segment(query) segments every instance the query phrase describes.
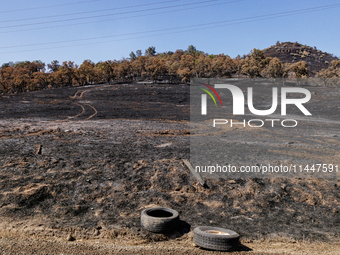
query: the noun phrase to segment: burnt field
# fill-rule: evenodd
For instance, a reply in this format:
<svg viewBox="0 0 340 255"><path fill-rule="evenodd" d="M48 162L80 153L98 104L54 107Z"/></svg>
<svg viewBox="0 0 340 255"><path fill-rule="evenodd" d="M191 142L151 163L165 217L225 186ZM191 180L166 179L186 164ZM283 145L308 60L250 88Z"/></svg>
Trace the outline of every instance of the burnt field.
<svg viewBox="0 0 340 255"><path fill-rule="evenodd" d="M340 229L340 183L339 179L283 178L246 179L216 178L207 180L208 188L201 188L182 161L190 156L189 134L190 104L189 106L189 85L121 84L53 89L0 97L0 201L1 231L3 238L15 238L22 235L51 240L63 240L71 233L76 240L107 240L111 243L132 246L146 246L158 241L171 240L171 245L184 253L204 252L192 246L192 229L200 225L218 226L234 230L241 235L241 241L248 246L259 240L280 240L286 244L307 241L338 242ZM337 94L327 88L314 91L317 102L314 110L328 118L331 132L323 134L314 141L319 147L317 156L339 161L339 110L336 102ZM140 227L140 211L152 205L166 206L179 211L182 222L180 230L168 235L151 234ZM264 132L259 132L249 136L263 136L272 141L278 137ZM288 147L285 140L282 144L271 143L271 151L277 154L283 144ZM236 139L245 131L237 129L234 136L229 130L230 137ZM327 92L333 95L332 104L325 100ZM248 145L249 151L243 150L243 156L251 155L253 151ZM294 147L301 155L305 147ZM241 162L240 155L233 155L230 157Z"/></svg>

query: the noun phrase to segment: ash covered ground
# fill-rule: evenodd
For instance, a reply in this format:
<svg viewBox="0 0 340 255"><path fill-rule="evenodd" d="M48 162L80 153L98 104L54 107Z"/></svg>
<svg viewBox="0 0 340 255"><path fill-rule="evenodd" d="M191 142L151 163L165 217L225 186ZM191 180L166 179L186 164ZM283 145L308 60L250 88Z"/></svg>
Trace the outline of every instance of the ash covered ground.
<svg viewBox="0 0 340 255"><path fill-rule="evenodd" d="M0 97L0 215L2 219L0 226L4 233L22 233L42 238L63 238L71 232L77 241L105 238L115 242L126 242L132 245L145 245L153 242L174 239L189 247L192 242L192 229L200 225L218 226L234 230L242 236L241 240L281 239L293 242L304 240L330 242L338 241L340 229L340 183L339 179L283 178L212 178L207 180L208 189L198 184L182 161L190 157L189 134L189 85L125 84L53 89ZM156 205L169 207L179 211L182 222L179 230L168 235L151 234L140 227L140 212L145 208ZM338 126L334 105L327 105L320 91L320 111L330 115L335 124L331 139L327 137L329 144L339 145L340 141L335 131ZM333 157L340 157L335 149ZM279 144L275 150L276 154L280 148ZM40 147L41 154L36 154Z"/></svg>

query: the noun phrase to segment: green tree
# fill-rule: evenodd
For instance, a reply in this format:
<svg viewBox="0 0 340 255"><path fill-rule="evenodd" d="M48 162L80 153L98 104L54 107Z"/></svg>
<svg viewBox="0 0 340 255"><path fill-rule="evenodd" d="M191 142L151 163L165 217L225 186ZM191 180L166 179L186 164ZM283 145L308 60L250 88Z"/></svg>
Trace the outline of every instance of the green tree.
<svg viewBox="0 0 340 255"><path fill-rule="evenodd" d="M145 55L150 56L154 56L156 53L155 47L154 46L150 46L149 48L145 50Z"/></svg>
<svg viewBox="0 0 340 255"><path fill-rule="evenodd" d="M139 48L139 50L136 50L136 56L138 59L141 55L142 57L142 52Z"/></svg>
<svg viewBox="0 0 340 255"><path fill-rule="evenodd" d="M135 60L137 56L136 55L132 50L130 54L129 55L129 56L131 60Z"/></svg>
<svg viewBox="0 0 340 255"><path fill-rule="evenodd" d="M193 55L195 55L197 50L196 51L196 47L192 45L189 45L187 50L188 54Z"/></svg>

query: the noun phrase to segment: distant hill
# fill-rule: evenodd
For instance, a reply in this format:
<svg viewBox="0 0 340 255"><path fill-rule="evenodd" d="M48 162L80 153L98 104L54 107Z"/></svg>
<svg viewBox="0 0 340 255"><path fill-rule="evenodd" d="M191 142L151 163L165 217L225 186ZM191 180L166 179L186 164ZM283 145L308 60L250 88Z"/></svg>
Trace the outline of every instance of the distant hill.
<svg viewBox="0 0 340 255"><path fill-rule="evenodd" d="M293 42L285 42L279 43L279 42L274 45L270 47L263 50L266 57L276 57L283 63L295 63L301 61L305 61L307 64L310 71L314 74L324 68L328 68L329 64L332 60L338 60L339 58L332 55L332 54L319 50L315 47L306 46L296 42L292 43Z"/></svg>

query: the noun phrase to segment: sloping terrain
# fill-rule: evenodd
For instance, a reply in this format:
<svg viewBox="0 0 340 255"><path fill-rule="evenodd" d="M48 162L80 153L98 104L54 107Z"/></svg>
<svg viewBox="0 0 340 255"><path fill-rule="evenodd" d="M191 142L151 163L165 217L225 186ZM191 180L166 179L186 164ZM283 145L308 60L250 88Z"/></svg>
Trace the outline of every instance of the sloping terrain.
<svg viewBox="0 0 340 255"><path fill-rule="evenodd" d="M266 57L276 57L283 63L295 63L301 61L305 61L307 64L310 71L314 74L323 69L328 68L329 64L332 60L338 60L338 58L329 53L319 50L315 47L305 45L295 42L296 43L288 42L282 42L264 49L264 53Z"/></svg>
<svg viewBox="0 0 340 255"><path fill-rule="evenodd" d="M47 90L2 97L0 103L0 210L1 222L0 226L1 246L6 252L15 254L9 244L15 240L27 240L17 244L23 247L57 247L55 251L62 251L65 244L57 243L71 234L78 243L85 242L92 244L98 241L112 246L99 247L79 245L79 251L97 254L108 254L121 251L131 255L131 248L149 255L162 253L168 254L205 254L209 253L192 246L192 228L201 225L219 226L232 229L240 234L242 243L247 247L253 247L255 253L245 254L263 254L269 251L256 242L263 240L281 240L279 252L286 252L285 245L308 241L326 242L333 246L339 240L340 226L340 182L336 179L236 179L224 178L207 180L208 188L204 188L198 184L181 160L189 158L189 87L185 85L159 85L124 84ZM140 211L153 205L166 206L179 211L182 222L179 230L168 235L151 234L140 227ZM29 236L35 239L46 240L37 245ZM168 240L169 244L164 241L159 248L155 243Z"/></svg>

